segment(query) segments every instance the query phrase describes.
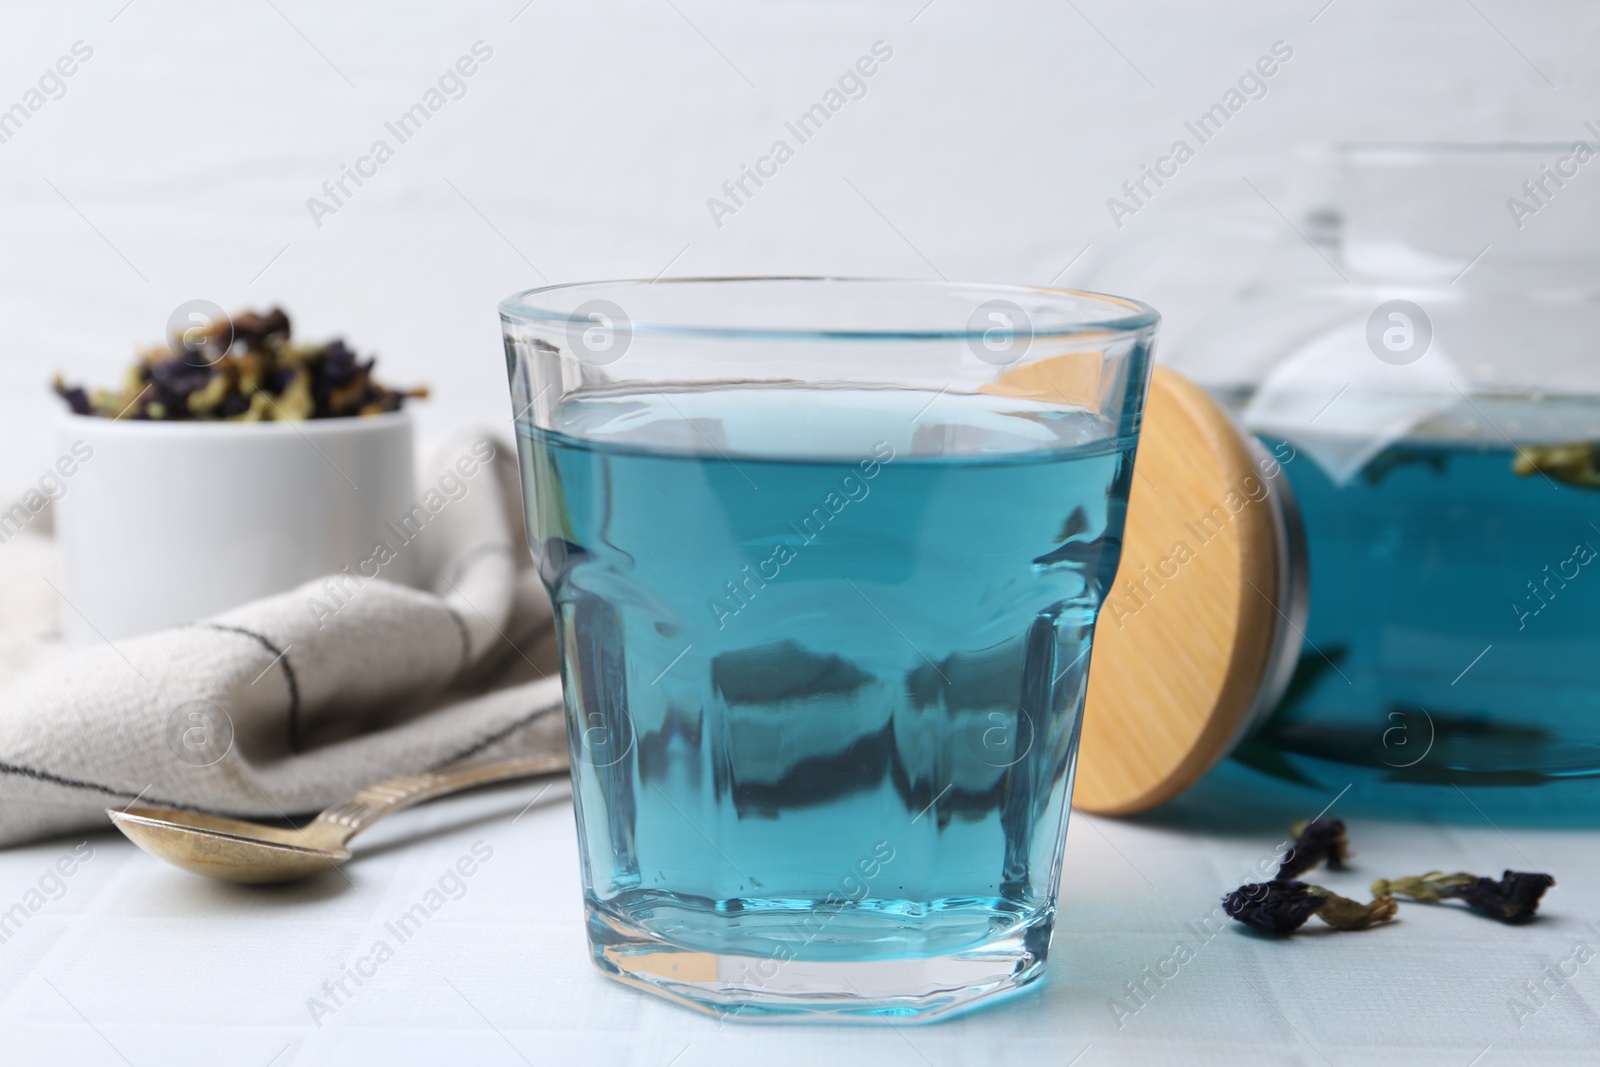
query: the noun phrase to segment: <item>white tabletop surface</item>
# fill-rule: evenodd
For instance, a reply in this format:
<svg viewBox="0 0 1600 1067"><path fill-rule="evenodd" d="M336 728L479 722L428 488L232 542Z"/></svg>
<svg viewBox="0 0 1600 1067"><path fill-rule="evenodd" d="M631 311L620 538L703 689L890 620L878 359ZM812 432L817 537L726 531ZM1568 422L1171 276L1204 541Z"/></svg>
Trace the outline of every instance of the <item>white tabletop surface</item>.
<svg viewBox="0 0 1600 1067"><path fill-rule="evenodd" d="M1309 878L1362 897L1371 878L1436 868L1498 874L1503 867L1554 872L1558 880L1537 923L1509 928L1451 906L1403 906L1400 922L1374 931L1334 934L1314 919L1304 934L1278 942L1249 935L1233 924L1208 938L1200 922L1282 836L1258 809L1227 818L1227 803L1180 804L1161 818L1134 822L1073 816L1050 974L1033 990L989 1009L928 1026L760 1025L717 1021L603 979L586 959L572 812L564 784L525 783L449 799L397 815L363 839L345 870L292 887L254 890L208 882L160 864L113 833L88 837L92 853L45 893L28 897L60 859L89 852L77 838L0 851L0 909L43 900L0 946L0 1064L580 1064L691 1067L698 1064L1105 1065L1114 1063L1345 1064L1599 1063L1594 991L1600 985L1600 898L1593 833L1504 828L1483 819L1422 823L1351 819L1353 869ZM382 940L395 941L384 925L433 889L462 855L492 850L456 898L336 1005L322 989ZM1193 955L1139 1004L1127 995L1129 981L1141 981L1183 942ZM314 1014L313 997L334 1009Z"/></svg>

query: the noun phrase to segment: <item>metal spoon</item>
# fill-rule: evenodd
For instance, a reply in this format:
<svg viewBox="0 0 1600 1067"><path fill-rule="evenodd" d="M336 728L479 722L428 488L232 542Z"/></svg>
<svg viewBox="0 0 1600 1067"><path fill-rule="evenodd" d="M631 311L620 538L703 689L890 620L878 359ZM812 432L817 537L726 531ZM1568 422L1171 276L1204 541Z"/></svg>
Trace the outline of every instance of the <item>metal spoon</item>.
<svg viewBox="0 0 1600 1067"><path fill-rule="evenodd" d="M147 807L106 810L114 825L141 848L160 859L200 875L237 883L272 884L302 879L349 859L348 841L382 817L423 801L484 784L566 771L569 759L565 753L488 762L451 764L437 770L395 777L366 787L347 800L328 808L301 829L283 829L243 820Z"/></svg>

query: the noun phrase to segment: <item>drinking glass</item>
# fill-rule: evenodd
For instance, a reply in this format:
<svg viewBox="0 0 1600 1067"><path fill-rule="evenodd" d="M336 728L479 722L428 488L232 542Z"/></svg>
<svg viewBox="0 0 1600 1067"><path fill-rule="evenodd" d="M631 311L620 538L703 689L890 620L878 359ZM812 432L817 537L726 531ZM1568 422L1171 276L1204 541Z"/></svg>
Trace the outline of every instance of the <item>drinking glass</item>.
<svg viewBox="0 0 1600 1067"><path fill-rule="evenodd" d="M1055 289L916 281L746 277L558 285L516 294L501 304L531 548L556 610L587 921L593 960L605 974L698 1008L749 1017L922 1018L949 1012L1038 979L1047 963L1094 622L1115 572L1158 314L1138 301Z"/></svg>

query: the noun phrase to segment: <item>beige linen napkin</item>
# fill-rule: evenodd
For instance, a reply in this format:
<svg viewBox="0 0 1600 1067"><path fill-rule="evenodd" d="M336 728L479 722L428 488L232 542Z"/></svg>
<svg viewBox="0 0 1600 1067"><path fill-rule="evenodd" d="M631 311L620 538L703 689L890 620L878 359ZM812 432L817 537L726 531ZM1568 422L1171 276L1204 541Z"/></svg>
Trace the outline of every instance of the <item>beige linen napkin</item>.
<svg viewBox="0 0 1600 1067"><path fill-rule="evenodd" d="M247 817L280 817L314 812L373 782L462 759L561 751L565 741L549 605L525 547L514 449L479 432L455 437L421 468L418 504L425 521L420 534L387 542L394 553L415 553L421 589L363 577L359 568L195 623L134 639L68 649L55 640L54 560L49 537L32 528L0 545L0 845L109 825L103 809L137 803Z"/></svg>

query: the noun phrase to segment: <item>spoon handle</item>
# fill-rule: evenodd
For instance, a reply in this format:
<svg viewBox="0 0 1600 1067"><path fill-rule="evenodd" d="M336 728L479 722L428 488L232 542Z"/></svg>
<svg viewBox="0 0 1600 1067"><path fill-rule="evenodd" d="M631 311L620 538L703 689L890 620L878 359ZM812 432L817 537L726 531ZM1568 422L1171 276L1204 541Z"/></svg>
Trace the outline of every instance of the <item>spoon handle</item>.
<svg viewBox="0 0 1600 1067"><path fill-rule="evenodd" d="M367 786L349 798L323 811L307 828L334 837L342 845L382 817L426 800L485 784L563 771L568 768L568 755L562 752L488 762L466 762L447 765L438 769L395 777Z"/></svg>

